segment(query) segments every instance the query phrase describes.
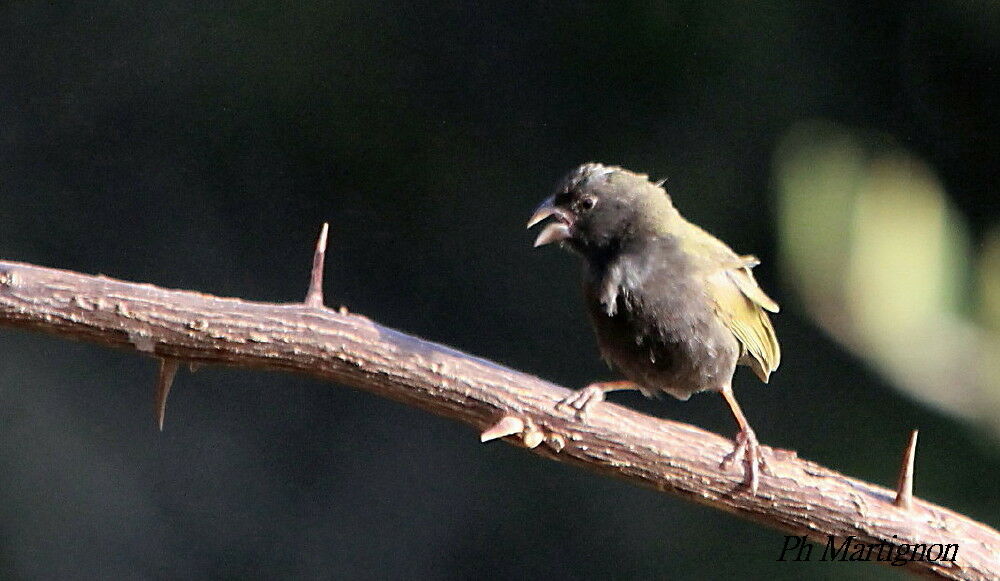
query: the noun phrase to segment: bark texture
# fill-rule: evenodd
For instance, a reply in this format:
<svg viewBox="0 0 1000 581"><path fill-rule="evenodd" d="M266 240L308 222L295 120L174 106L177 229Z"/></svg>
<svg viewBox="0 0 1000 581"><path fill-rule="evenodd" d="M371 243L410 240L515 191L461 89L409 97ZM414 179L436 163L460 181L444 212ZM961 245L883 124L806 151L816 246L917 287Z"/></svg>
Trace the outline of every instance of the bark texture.
<svg viewBox="0 0 1000 581"><path fill-rule="evenodd" d="M795 535L807 535L822 551L830 535L837 537L836 548L849 536L865 544L884 543L917 545L958 544L955 561L912 561L903 568L910 572L948 579L1000 579L1000 532L944 508L913 498L909 509L894 506L896 492L853 479L782 450L763 449L770 454L771 474L762 474L759 493L751 496L743 485L743 471L724 471L719 465L733 444L723 437L686 424L653 418L610 403L596 405L585 421L554 405L570 392L540 378L378 325L364 316L301 304L263 304L116 280L0 260L0 325L34 330L174 360L296 372L355 387L469 424L489 437L505 436L505 440L542 456L626 480L744 517ZM846 550L847 558L856 551L853 543Z"/></svg>

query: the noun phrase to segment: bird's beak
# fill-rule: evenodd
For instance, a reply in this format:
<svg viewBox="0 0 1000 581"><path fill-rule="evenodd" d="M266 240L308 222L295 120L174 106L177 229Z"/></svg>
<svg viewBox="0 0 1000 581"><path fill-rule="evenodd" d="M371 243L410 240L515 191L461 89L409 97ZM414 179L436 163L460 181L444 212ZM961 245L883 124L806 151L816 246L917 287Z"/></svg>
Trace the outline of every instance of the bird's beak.
<svg viewBox="0 0 1000 581"><path fill-rule="evenodd" d="M529 229L548 218L554 216L557 220L548 224L540 233L534 243L534 247L538 247L570 238L574 217L571 212L554 204L554 196L550 196L539 205L527 223L527 228Z"/></svg>

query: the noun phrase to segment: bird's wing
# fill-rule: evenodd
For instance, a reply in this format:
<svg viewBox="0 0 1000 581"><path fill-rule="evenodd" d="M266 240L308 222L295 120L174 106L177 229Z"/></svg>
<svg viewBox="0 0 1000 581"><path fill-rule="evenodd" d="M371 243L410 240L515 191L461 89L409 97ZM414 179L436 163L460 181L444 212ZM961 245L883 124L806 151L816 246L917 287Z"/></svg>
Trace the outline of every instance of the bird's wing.
<svg viewBox="0 0 1000 581"><path fill-rule="evenodd" d="M748 266L726 267L708 274L706 278L706 290L724 324L733 332L743 348L741 362L747 364L764 383L768 382L770 373L778 368L780 361L780 348L770 319L765 311L778 312L779 306L759 288Z"/></svg>
<svg viewBox="0 0 1000 581"><path fill-rule="evenodd" d="M740 290L746 296L757 305L773 313L779 312L780 308L776 302L764 293L757 283L751 271L752 265L746 264L736 269L728 269L726 272ZM740 258L751 258L755 261L753 267L760 262L753 256Z"/></svg>
<svg viewBox="0 0 1000 581"><path fill-rule="evenodd" d="M683 250L696 257L695 263L712 265L703 273L706 283L706 291L721 319L738 339L744 352L741 361L751 367L762 381L767 382L770 374L780 364L780 350L772 324L765 310L776 313L779 309L778 304L764 293L754 278L751 269L759 264L759 260L753 255L739 256L726 244L692 223L684 223L684 233L681 237Z"/></svg>
<svg viewBox="0 0 1000 581"><path fill-rule="evenodd" d="M758 287L748 267L737 268L721 268L709 274L706 278L706 291L713 302L722 322L731 330L741 344L744 354L740 361L750 366L758 377L766 383L771 372L778 368L780 361L780 348L771 322L764 308L775 313L779 306Z"/></svg>

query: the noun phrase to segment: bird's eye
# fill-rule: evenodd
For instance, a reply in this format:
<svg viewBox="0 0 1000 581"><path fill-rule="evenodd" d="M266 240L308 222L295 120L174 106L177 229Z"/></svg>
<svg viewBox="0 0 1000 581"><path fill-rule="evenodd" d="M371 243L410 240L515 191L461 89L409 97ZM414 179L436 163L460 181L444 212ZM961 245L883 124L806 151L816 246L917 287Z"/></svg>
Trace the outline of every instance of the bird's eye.
<svg viewBox="0 0 1000 581"><path fill-rule="evenodd" d="M595 197L591 196L584 196L579 202L579 206L582 210L587 211L593 209L596 205L597 201Z"/></svg>

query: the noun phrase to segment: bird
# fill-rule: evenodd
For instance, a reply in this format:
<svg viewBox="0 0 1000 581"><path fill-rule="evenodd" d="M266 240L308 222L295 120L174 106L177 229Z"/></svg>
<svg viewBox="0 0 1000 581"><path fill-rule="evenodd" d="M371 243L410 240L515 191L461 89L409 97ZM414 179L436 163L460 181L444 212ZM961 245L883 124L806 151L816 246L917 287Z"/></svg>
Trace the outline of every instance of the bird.
<svg viewBox="0 0 1000 581"><path fill-rule="evenodd" d="M553 193L538 206L527 223L529 229L550 219L534 241L535 248L557 242L582 257L584 301L602 358L627 380L592 383L558 403L574 409L581 418L610 391L638 390L649 396L664 392L682 401L703 390L721 393L738 427L732 451L723 460L721 467L729 471L742 462L744 483L756 495L762 470L768 469L757 438L734 395L731 382L738 365L748 366L764 384L780 364L781 352L769 314L779 312L779 305L758 286L751 270L760 263L753 255L740 255L716 237L682 217L661 182L618 166L586 162L564 176Z"/></svg>

